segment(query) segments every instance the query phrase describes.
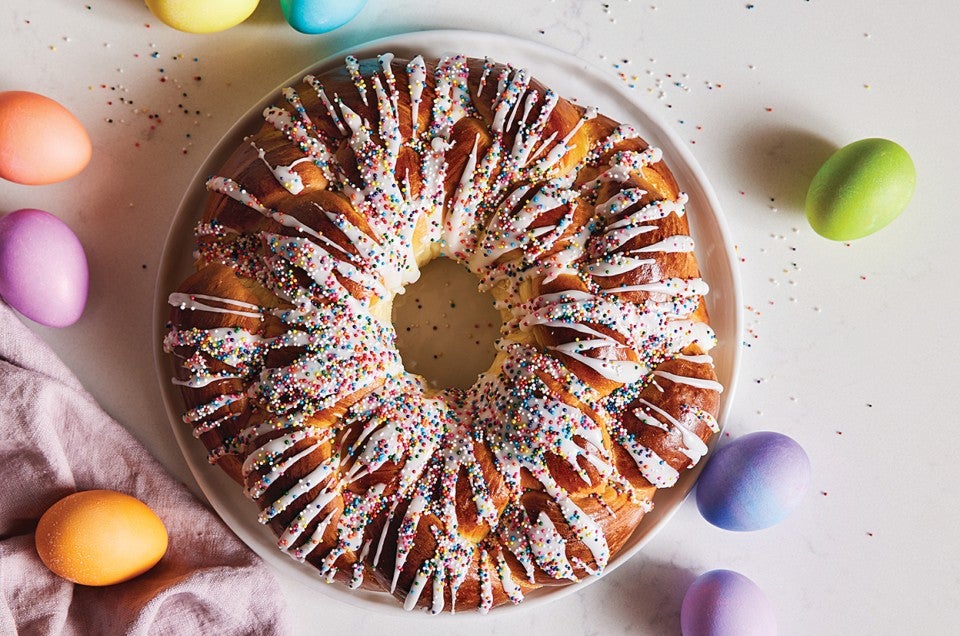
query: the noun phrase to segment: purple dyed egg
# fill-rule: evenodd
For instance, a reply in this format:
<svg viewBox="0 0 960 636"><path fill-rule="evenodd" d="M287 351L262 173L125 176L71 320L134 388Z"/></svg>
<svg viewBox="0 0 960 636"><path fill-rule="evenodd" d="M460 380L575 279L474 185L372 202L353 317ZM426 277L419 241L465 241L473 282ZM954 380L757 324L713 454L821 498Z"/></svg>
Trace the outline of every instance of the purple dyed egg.
<svg viewBox="0 0 960 636"><path fill-rule="evenodd" d="M0 296L12 307L28 318L41 324L53 327L66 327L76 322L84 310L88 289L88 265L82 245L71 229L58 218L44 211L35 209L21 209L0 217Z"/></svg>
<svg viewBox="0 0 960 636"><path fill-rule="evenodd" d="M723 529L738 531L752 531L770 527L782 521L799 505L809 489L811 468L809 459L804 450L791 437L775 432L756 432L744 436L717 450L701 474L697 484L696 499L699 510L707 521Z"/></svg>
<svg viewBox="0 0 960 636"><path fill-rule="evenodd" d="M777 632L776 618L771 604L763 592L752 580L734 571L721 569L707 572L699 576L688 589L681 606L681 628L683 636L775 636Z"/></svg>

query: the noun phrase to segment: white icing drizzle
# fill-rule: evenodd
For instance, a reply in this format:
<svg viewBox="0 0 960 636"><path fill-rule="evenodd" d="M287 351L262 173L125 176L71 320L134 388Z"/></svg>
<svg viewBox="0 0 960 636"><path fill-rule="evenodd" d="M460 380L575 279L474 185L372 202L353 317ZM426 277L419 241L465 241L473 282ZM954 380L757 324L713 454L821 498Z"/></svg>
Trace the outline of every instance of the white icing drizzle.
<svg viewBox="0 0 960 636"><path fill-rule="evenodd" d="M605 378L626 384L637 382L643 377L645 370L643 366L633 361L596 358L585 355L584 352L608 347L621 348L627 348L608 337L574 341L549 347L588 366Z"/></svg>
<svg viewBox="0 0 960 636"><path fill-rule="evenodd" d="M211 177L207 183L208 189L225 195L260 213L282 225L310 235L316 238L320 235L312 228L290 215L277 212L266 207L253 195L245 190L232 180L221 177Z"/></svg>
<svg viewBox="0 0 960 636"><path fill-rule="evenodd" d="M663 459L652 450L644 446L628 435L617 440L630 454L642 476L655 487L660 488L672 487L679 478L679 473Z"/></svg>
<svg viewBox="0 0 960 636"><path fill-rule="evenodd" d="M460 55L451 57L443 57L437 65L436 74L436 83L431 128L430 132L433 137L434 150L436 148L436 139L449 140L450 134L454 125L467 114L466 108L469 98L466 82L468 71L466 58Z"/></svg>
<svg viewBox="0 0 960 636"><path fill-rule="evenodd" d="M169 295L168 300L169 304L182 310L201 311L230 314L245 317L262 319L263 315L258 306L252 304L225 298L201 294L190 294L175 292ZM233 309L229 307L219 307L200 301L210 301L241 308Z"/></svg>
<svg viewBox="0 0 960 636"><path fill-rule="evenodd" d="M348 588L352 590L358 589L362 586L364 578L364 560L366 557L366 553L369 547L369 543L366 543L357 562L352 565L352 574L350 582L348 584Z"/></svg>
<svg viewBox="0 0 960 636"><path fill-rule="evenodd" d="M493 606L493 587L491 577L489 572L490 564L490 560L486 548L481 548L478 565L479 578L480 600L478 607L478 611L482 614L486 614Z"/></svg>
<svg viewBox="0 0 960 636"><path fill-rule="evenodd" d="M555 484L545 484L547 492L553 497L574 534L590 551L596 566L595 572L602 571L609 561L610 551L605 535L599 524L579 507Z"/></svg>
<svg viewBox="0 0 960 636"><path fill-rule="evenodd" d="M418 495L410 501L401 524L397 540L397 550L395 559L394 574L390 588L391 594L395 591L399 577L402 571L413 542L420 519L428 505L428 501L425 497Z"/></svg>
<svg viewBox="0 0 960 636"><path fill-rule="evenodd" d="M429 576L425 564L417 573L405 598L403 608L406 611L412 611L416 606L423 591L426 586L426 583Z"/></svg>
<svg viewBox="0 0 960 636"><path fill-rule="evenodd" d="M693 410L693 414L698 420L702 422L714 433L719 433L720 429L719 424L711 413L698 408Z"/></svg>
<svg viewBox="0 0 960 636"><path fill-rule="evenodd" d="M608 225L607 230L644 224L662 219L672 213L682 217L685 213L685 208L686 196L682 193L676 201L660 200L650 203L639 210Z"/></svg>
<svg viewBox="0 0 960 636"><path fill-rule="evenodd" d="M262 465L281 456L288 448L301 441L307 439L311 436L310 431L303 429L297 429L266 442L246 457L242 466L242 474L246 477Z"/></svg>
<svg viewBox="0 0 960 636"><path fill-rule="evenodd" d="M201 421L195 424L193 431L193 436L198 439L202 434L218 428L221 425L226 422L234 420L240 415L238 414L231 414L220 418L212 420Z"/></svg>
<svg viewBox="0 0 960 636"><path fill-rule="evenodd" d="M642 199L647 192L639 188L627 188L620 191L602 203L597 205L595 209L597 214L604 218L612 218L617 216Z"/></svg>
<svg viewBox="0 0 960 636"><path fill-rule="evenodd" d="M315 451L314 447L310 446L289 458L280 462L273 466L270 470L263 473L257 481L248 484L245 490L245 494L252 499L256 499L263 495L269 485L282 475L292 466Z"/></svg>
<svg viewBox="0 0 960 636"><path fill-rule="evenodd" d="M611 294L637 291L662 294L669 297L699 297L705 295L709 292L709 288L705 281L699 278L684 279L680 278L670 278L665 280L635 285L628 285L602 290L606 294Z"/></svg>
<svg viewBox="0 0 960 636"><path fill-rule="evenodd" d="M484 60L483 70L480 78L476 96L481 97L483 90L486 85L488 76L490 72L494 67L494 64L489 57L485 57Z"/></svg>
<svg viewBox="0 0 960 636"><path fill-rule="evenodd" d="M316 529L309 539L290 554L289 550L291 545L301 535L307 524L311 522L327 503L335 498L336 493L329 493L324 500L317 499L298 516L297 523L289 525L278 542L278 546L298 561L304 561L322 541L324 534L330 526L336 513L334 509L321 520Z"/></svg>
<svg viewBox="0 0 960 636"><path fill-rule="evenodd" d="M382 72L387 80L390 91L391 94L396 95L396 80L392 70L392 63L395 57L393 53L385 53L378 55L377 59Z"/></svg>
<svg viewBox="0 0 960 636"><path fill-rule="evenodd" d="M184 386L192 388L201 388L216 382L233 379L238 379L243 376L224 372L219 373L196 374L185 380L181 380L177 378L171 378L172 383L179 386Z"/></svg>
<svg viewBox="0 0 960 636"><path fill-rule="evenodd" d="M714 380L693 377L674 374L659 369L652 372L657 376L670 380L677 383L685 384L699 388L720 392L723 392L723 386L718 382Z"/></svg>
<svg viewBox="0 0 960 636"><path fill-rule="evenodd" d="M266 155L265 151L257 146L255 142L250 143L257 151L258 157L267 167L271 172L277 181L288 191L294 195L298 195L303 191L304 187L301 176L292 169L300 163L311 161L310 157L301 158L286 166L282 165L272 166L266 159Z"/></svg>
<svg viewBox="0 0 960 636"><path fill-rule="evenodd" d="M685 360L697 364L713 365L713 358L708 354L699 354L695 355L683 354L676 354L676 359Z"/></svg>
<svg viewBox="0 0 960 636"><path fill-rule="evenodd" d="M612 277L621 275L635 270L643 266L656 263L656 259L642 258L636 258L624 255L623 253L615 253L610 256L604 258L593 262L587 265L587 270L593 277Z"/></svg>
<svg viewBox="0 0 960 636"><path fill-rule="evenodd" d="M547 139L542 139L544 129L559 99L555 93L548 89L544 96L544 102L541 106L539 114L532 124L526 126L527 117L525 116L516 137L512 154L518 166L526 166L531 158L536 157L541 150L534 151L535 146L540 143L540 149L545 148L555 140L557 132L552 133ZM530 100L537 96L535 92L531 92L527 99L532 103L536 99Z"/></svg>
<svg viewBox="0 0 960 636"><path fill-rule="evenodd" d="M306 494L313 488L324 482L333 475L337 465L328 460L319 464L316 468L307 475L299 480L297 484L278 499L272 502L270 506L261 511L259 518L260 523L265 523L284 510L291 504L302 496Z"/></svg>
<svg viewBox="0 0 960 636"><path fill-rule="evenodd" d="M498 86L498 91L494 103L494 115L490 130L495 133L502 133L507 131L506 122L509 115L519 104L521 98L529 85L530 77L524 69L514 69L507 82L504 76L500 81L502 88Z"/></svg>
<svg viewBox="0 0 960 636"><path fill-rule="evenodd" d="M444 596L443 592L444 582L444 573L443 560L436 565L433 578L432 597L430 612L433 614L438 614L443 610L444 604Z"/></svg>
<svg viewBox="0 0 960 636"><path fill-rule="evenodd" d="M294 109L299 117L308 127L313 127L312 122L306 111L298 94L292 87L286 87L281 90L281 94Z"/></svg>
<svg viewBox="0 0 960 636"><path fill-rule="evenodd" d="M193 423L205 418L219 411L223 408L245 397L243 394L224 394L216 397L211 401L189 410L182 415L182 420L186 423Z"/></svg>
<svg viewBox="0 0 960 636"><path fill-rule="evenodd" d="M530 547L538 564L543 568L549 570L554 570L558 572L557 578L564 578L572 580L576 580L573 568L566 555L566 542L559 533L548 515L541 511L535 522L527 526L528 538Z"/></svg>
<svg viewBox="0 0 960 636"><path fill-rule="evenodd" d="M266 122L271 124L289 140L304 152L321 170L325 179L334 182L335 178L330 166L335 163L328 149L321 140L312 136L306 127L313 124L307 124L302 120L296 119L286 110L275 107L270 107L264 110L263 116Z"/></svg>
<svg viewBox="0 0 960 636"><path fill-rule="evenodd" d="M482 197L482 191L476 180L477 154L479 139L477 134L460 179L453 205L444 223L444 252L460 259L464 259L471 250L476 239L474 232L477 220L477 207Z"/></svg>
<svg viewBox="0 0 960 636"><path fill-rule="evenodd" d="M372 565L375 569L378 566L383 549L384 544L386 540L388 531L393 520L396 506L396 503L391 508L382 528L374 557L372 561Z"/></svg>
<svg viewBox="0 0 960 636"><path fill-rule="evenodd" d="M340 117L323 89L322 85L316 77L312 75L308 75L304 77L304 81L313 87L324 106L328 115L341 134L346 135L347 132Z"/></svg>
<svg viewBox="0 0 960 636"><path fill-rule="evenodd" d="M584 113L581 118L560 142L555 145L546 156L538 161L537 168L540 172L545 172L554 167L569 151L571 147L570 144L574 137L586 122L596 117L597 111L594 107L589 107Z"/></svg>
<svg viewBox="0 0 960 636"><path fill-rule="evenodd" d="M426 86L426 67L423 57L418 55L409 62L407 67L409 90L411 101L411 119L413 131L417 132L419 128L419 106L421 102L423 90Z"/></svg>
<svg viewBox="0 0 960 636"><path fill-rule="evenodd" d="M246 330L234 327L228 327L208 329L189 329L183 330L173 327L164 338L164 349L168 354L178 347L192 347L194 351L193 355L183 361L183 366L193 374L204 375L208 372L207 363L203 356L208 356L234 368L245 378L250 367L255 367L269 341Z"/></svg>
<svg viewBox="0 0 960 636"><path fill-rule="evenodd" d="M638 401L646 408L660 415L681 434L685 447L680 450L691 459L691 465L695 465L709 450L706 445L695 432L685 427L681 422L659 407L646 400L642 399ZM651 426L663 427L659 421L639 409L635 409L634 414L643 422Z"/></svg>
<svg viewBox="0 0 960 636"><path fill-rule="evenodd" d="M365 82L360 72L360 68L359 61L353 56L347 56L345 59L345 65L364 104L368 106L367 93Z"/></svg>
<svg viewBox="0 0 960 636"><path fill-rule="evenodd" d="M498 553L497 570L502 588L508 599L515 604L522 602L523 596L521 589L512 578L512 574L509 567L504 558L502 553Z"/></svg>

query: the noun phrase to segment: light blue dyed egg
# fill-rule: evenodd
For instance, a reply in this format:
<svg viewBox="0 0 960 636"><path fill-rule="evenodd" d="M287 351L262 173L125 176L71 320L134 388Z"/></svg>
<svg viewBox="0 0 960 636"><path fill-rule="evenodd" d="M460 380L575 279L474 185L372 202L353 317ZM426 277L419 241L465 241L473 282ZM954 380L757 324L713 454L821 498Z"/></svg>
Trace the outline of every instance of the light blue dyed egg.
<svg viewBox="0 0 960 636"><path fill-rule="evenodd" d="M809 488L811 471L809 459L804 450L791 437L775 432L756 432L744 436L717 450L701 474L697 486L696 499L699 510L706 520L723 529L738 531L750 531L768 528L782 521L799 505Z"/></svg>
<svg viewBox="0 0 960 636"><path fill-rule="evenodd" d="M345 24L356 16L366 4L367 0L280 0L281 8L288 23L295 29L303 33L312 34L317 34L329 32Z"/></svg>
<svg viewBox="0 0 960 636"><path fill-rule="evenodd" d="M681 605L681 628L683 636L775 636L777 632L776 616L771 603L761 589L753 581L741 574L730 570L714 570L700 575L689 587Z"/></svg>

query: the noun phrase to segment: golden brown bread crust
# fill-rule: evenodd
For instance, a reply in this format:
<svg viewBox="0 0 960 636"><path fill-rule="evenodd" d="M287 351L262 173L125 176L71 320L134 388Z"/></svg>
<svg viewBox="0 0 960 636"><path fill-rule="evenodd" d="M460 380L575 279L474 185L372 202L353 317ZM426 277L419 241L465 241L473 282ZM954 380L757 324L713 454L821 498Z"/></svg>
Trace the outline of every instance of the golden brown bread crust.
<svg viewBox="0 0 960 636"><path fill-rule="evenodd" d="M620 550L651 506L656 488L669 486L703 454L716 428L720 389L707 351L713 345L679 186L657 152L626 126L556 96L522 71L476 59L394 61L391 57L346 64L285 91L259 130L240 145L208 185L211 191L197 234L197 271L173 293L167 349L174 355L188 420L216 463L246 488L284 551L316 567L327 579L392 592L410 607L485 609L521 599L531 588L568 583L597 573ZM457 260L473 271L498 300L506 320L496 362L471 390L427 395L417 378L403 372L390 327L375 317L400 286L416 277L418 266L440 254Z"/></svg>

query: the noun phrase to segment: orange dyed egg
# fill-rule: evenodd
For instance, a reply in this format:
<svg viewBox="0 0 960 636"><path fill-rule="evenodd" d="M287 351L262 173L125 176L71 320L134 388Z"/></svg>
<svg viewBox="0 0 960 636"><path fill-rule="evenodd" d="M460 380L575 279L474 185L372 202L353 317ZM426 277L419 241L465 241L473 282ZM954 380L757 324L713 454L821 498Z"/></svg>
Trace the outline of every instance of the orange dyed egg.
<svg viewBox="0 0 960 636"><path fill-rule="evenodd" d="M52 572L72 582L92 586L106 586L129 580L151 569L164 556L168 541L167 532L161 520L146 504L129 495L107 490L93 490L74 493L58 501L45 512L38 523L35 538L37 551L42 561Z"/></svg>
<svg viewBox="0 0 960 636"><path fill-rule="evenodd" d="M23 91L0 92L0 177L17 183L29 185L43 185L62 181L79 173L90 161L92 150L90 139L84 127L69 110L54 100L39 94Z"/></svg>

